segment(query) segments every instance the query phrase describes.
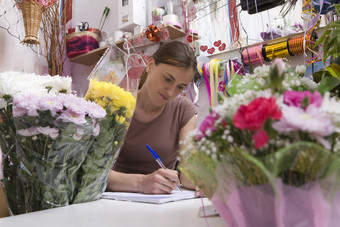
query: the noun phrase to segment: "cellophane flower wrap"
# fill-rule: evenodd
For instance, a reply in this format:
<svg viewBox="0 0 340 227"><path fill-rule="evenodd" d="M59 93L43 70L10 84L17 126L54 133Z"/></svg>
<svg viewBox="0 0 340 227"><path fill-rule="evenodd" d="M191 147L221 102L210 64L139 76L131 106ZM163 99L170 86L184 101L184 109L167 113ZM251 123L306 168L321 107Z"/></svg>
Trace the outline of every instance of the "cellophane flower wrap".
<svg viewBox="0 0 340 227"><path fill-rule="evenodd" d="M70 94L62 94L56 95L53 94L41 96L33 95L15 96L13 100L13 114L16 131L16 155L20 168L17 169L17 178L18 182L15 189L7 190L7 194L13 194L16 190L16 198L22 198L24 203L16 203L11 207L11 211L18 210L14 213L22 213L63 206L73 203L76 183L76 179L78 171L85 159L94 139L98 134L100 130L99 125L99 121L105 117L106 113L103 108L94 103Z"/></svg>
<svg viewBox="0 0 340 227"><path fill-rule="evenodd" d="M56 76L52 77L48 75L42 76L31 73L23 73L10 71L1 73L0 74L0 114L1 118L0 127L0 144L3 156L3 161L4 181L8 186L12 181L8 181L15 172L18 165L15 158L15 140L16 132L12 113L13 109L12 102L15 95L25 95L33 93L37 95L56 94L62 93L69 94L71 93L71 85L72 81L70 77L64 77ZM1 167L0 171L2 171Z"/></svg>
<svg viewBox="0 0 340 227"><path fill-rule="evenodd" d="M131 57L119 49L117 46L113 45L108 50L91 73L89 78L90 82L85 98L96 103L105 109L107 114L105 119L100 122L100 130L99 135L95 138L85 161L78 176L77 194L74 203L85 202L90 200L99 199L107 184L107 180L109 171L113 166L122 145L132 117L135 109L138 84L138 79L140 72L135 68L139 65L128 57Z"/></svg>
<svg viewBox="0 0 340 227"><path fill-rule="evenodd" d="M181 170L196 184L200 187L211 200L228 226L250 226L254 227L273 226L301 226L328 227L337 226L340 221L340 193L339 189L340 177L340 166L338 154L340 150L340 100L328 93L325 84L316 84L311 79L300 76L300 67L295 71L286 67L282 60L276 59L271 66L258 67L252 75L241 76L235 75L228 87L228 93L232 96L227 98L220 96L220 104L212 110L199 127L189 135L183 145Z"/></svg>
<svg viewBox="0 0 340 227"><path fill-rule="evenodd" d="M84 160L88 150L94 138L99 131L98 121L105 117L106 111L98 105L77 97L71 94L71 78L65 77L37 76L39 75L13 72L0 73L0 92L2 104L0 111L2 121L0 125L1 141L1 147L3 154L3 168L4 184L8 204L12 214L20 214L50 208L62 206L72 203L76 181L75 174Z"/></svg>

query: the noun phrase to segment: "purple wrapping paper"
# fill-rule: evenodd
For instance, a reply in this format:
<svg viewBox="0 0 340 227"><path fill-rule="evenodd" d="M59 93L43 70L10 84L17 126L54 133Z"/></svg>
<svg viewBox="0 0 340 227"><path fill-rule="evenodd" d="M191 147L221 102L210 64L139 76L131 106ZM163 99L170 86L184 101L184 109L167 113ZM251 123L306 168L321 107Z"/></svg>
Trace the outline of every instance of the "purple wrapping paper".
<svg viewBox="0 0 340 227"><path fill-rule="evenodd" d="M215 195L210 199L218 211L228 227L294 227L333 227L340 226L340 192L332 199L331 195L324 196L325 192L321 188L319 182L312 182L298 188L293 186L284 184L279 178L276 182L277 196L273 190L272 186L268 184L246 187L240 187L233 190L230 195Z"/></svg>

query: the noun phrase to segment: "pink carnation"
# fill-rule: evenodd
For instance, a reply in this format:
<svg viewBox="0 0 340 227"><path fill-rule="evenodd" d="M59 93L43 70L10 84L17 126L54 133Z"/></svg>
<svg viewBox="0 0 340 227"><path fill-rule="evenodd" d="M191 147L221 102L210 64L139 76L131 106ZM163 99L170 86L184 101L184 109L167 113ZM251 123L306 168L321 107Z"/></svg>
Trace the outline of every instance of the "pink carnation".
<svg viewBox="0 0 340 227"><path fill-rule="evenodd" d="M256 149L263 147L268 141L268 136L265 130L263 130L263 126L268 119L273 119L278 120L283 116L279 109L276 103L276 99L273 97L268 98L260 97L259 98L255 98L252 102L247 105L241 105L238 110L234 117L233 122L236 127L240 129L247 129L254 132L253 138Z"/></svg>
<svg viewBox="0 0 340 227"><path fill-rule="evenodd" d="M308 104L318 107L320 107L322 103L322 97L320 93L318 92L310 93L312 92L306 91L297 91L291 90L293 91L286 91L284 94L284 103L288 105L289 106L294 106L302 108L301 107L301 103L303 99L307 96L309 97L310 101L310 103Z"/></svg>
<svg viewBox="0 0 340 227"><path fill-rule="evenodd" d="M259 97L254 99L249 105L241 105L238 110L234 117L233 122L236 127L240 129L248 129L252 131L255 131L263 127L267 119L276 119L276 120L280 119L282 115L276 103L276 98L272 97L268 99L263 97Z"/></svg>
<svg viewBox="0 0 340 227"><path fill-rule="evenodd" d="M199 128L199 132L196 136L197 141L198 140L202 140L201 139L206 136L206 132L207 130L214 131L216 127L215 126L215 121L221 117L216 113L214 111L207 116L201 124Z"/></svg>

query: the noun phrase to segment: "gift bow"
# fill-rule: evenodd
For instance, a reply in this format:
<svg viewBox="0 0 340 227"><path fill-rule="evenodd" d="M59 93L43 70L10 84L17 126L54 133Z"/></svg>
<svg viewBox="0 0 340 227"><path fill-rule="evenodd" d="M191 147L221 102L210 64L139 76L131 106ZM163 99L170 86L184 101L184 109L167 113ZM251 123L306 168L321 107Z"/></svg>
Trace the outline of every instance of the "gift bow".
<svg viewBox="0 0 340 227"><path fill-rule="evenodd" d="M160 39L159 34L161 30L154 25L152 24L150 25L149 25L145 32L146 37L151 41L155 41L156 42L160 41Z"/></svg>

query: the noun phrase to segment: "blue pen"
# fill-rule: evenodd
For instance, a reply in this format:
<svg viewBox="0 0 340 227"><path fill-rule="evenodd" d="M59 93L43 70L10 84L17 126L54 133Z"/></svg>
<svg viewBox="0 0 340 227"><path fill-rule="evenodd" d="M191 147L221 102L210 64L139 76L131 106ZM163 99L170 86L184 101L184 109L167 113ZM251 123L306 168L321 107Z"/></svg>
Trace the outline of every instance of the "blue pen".
<svg viewBox="0 0 340 227"><path fill-rule="evenodd" d="M157 163L158 163L161 168L166 169L167 169L164 165L160 158L154 150L147 144L146 145L147 148L155 159ZM177 185L177 189L181 191L182 191L180 187Z"/></svg>

